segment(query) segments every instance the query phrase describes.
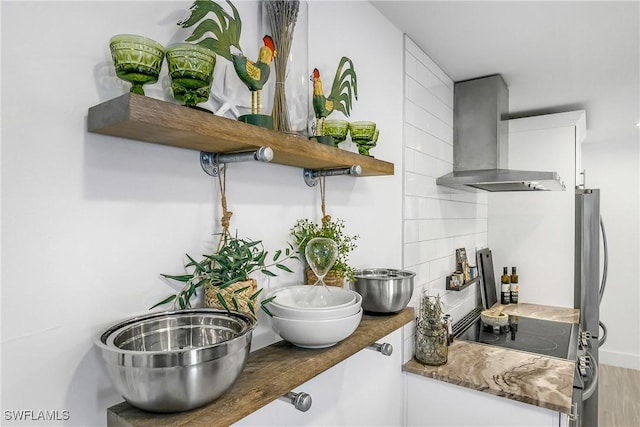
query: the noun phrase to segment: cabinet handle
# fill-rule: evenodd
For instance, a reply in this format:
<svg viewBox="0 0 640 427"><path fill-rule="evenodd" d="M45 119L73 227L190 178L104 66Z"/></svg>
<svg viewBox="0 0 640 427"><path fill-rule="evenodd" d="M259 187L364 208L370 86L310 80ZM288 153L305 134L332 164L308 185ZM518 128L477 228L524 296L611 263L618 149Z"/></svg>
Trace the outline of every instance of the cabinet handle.
<svg viewBox="0 0 640 427"><path fill-rule="evenodd" d="M393 353L393 347L391 344L387 343L375 343L367 347L369 349L380 352L382 355L389 356Z"/></svg>
<svg viewBox="0 0 640 427"><path fill-rule="evenodd" d="M305 412L309 410L312 404L312 399L310 395L306 393L302 392L297 393L289 392L283 396L282 395L282 399L290 403L298 410L302 412Z"/></svg>

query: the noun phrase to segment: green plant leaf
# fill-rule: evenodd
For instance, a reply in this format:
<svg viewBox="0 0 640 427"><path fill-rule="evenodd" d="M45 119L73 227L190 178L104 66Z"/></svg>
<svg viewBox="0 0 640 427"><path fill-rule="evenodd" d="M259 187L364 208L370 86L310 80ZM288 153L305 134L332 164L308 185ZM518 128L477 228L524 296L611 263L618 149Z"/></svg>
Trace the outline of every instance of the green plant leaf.
<svg viewBox="0 0 640 427"><path fill-rule="evenodd" d="M268 298L267 298L260 303L264 305L269 303L272 302L275 298L276 300L276 295L273 296Z"/></svg>
<svg viewBox="0 0 640 427"><path fill-rule="evenodd" d="M280 256L282 252L282 250L277 250L274 254L273 259L271 260L275 262Z"/></svg>
<svg viewBox="0 0 640 427"><path fill-rule="evenodd" d="M256 300L258 296L262 293L263 289L259 289L259 290L255 292L255 293L250 296L249 300L254 301Z"/></svg>
<svg viewBox="0 0 640 427"><path fill-rule="evenodd" d="M278 276L277 275L266 269L264 269L260 270L261 273L267 276L274 277Z"/></svg>
<svg viewBox="0 0 640 427"><path fill-rule="evenodd" d="M225 309L225 310L230 311L226 301L225 300L221 293L218 292L216 295L218 300L220 303Z"/></svg>
<svg viewBox="0 0 640 427"><path fill-rule="evenodd" d="M224 289L233 284L237 282L243 280L240 278L236 278L238 277L227 280L226 282L225 282L219 285L218 286L219 289Z"/></svg>
<svg viewBox="0 0 640 427"><path fill-rule="evenodd" d="M276 264L275 266L280 269L290 273L294 273L293 272L291 269L284 265L280 264Z"/></svg>
<svg viewBox="0 0 640 427"><path fill-rule="evenodd" d="M176 296L177 295L170 295L170 296L150 307L149 310L151 310L159 306L166 304L175 300Z"/></svg>
<svg viewBox="0 0 640 427"><path fill-rule="evenodd" d="M187 307L187 303L183 295L180 295L178 299L178 302L181 309L186 309Z"/></svg>
<svg viewBox="0 0 640 427"><path fill-rule="evenodd" d="M192 257L187 254L185 255L189 258L190 262L189 264L194 266L196 269L197 270L201 272L205 272L206 270L199 262L195 261Z"/></svg>
<svg viewBox="0 0 640 427"><path fill-rule="evenodd" d="M233 292L234 294L238 294L250 288L250 286L245 286L245 287L238 289Z"/></svg>
<svg viewBox="0 0 640 427"><path fill-rule="evenodd" d="M255 315L255 309L253 304L250 300L249 302L248 300L247 305L251 313Z"/></svg>
<svg viewBox="0 0 640 427"><path fill-rule="evenodd" d="M237 312L239 309L238 301L237 300L235 296L233 296L232 299L232 303L234 307L234 308Z"/></svg>
<svg viewBox="0 0 640 427"><path fill-rule="evenodd" d="M188 275L179 275L175 276L173 275L161 274L163 277L185 283L192 279L193 279L194 276L190 274Z"/></svg>
<svg viewBox="0 0 640 427"><path fill-rule="evenodd" d="M273 317L273 315L267 308L264 303L261 304L261 308L269 317Z"/></svg>

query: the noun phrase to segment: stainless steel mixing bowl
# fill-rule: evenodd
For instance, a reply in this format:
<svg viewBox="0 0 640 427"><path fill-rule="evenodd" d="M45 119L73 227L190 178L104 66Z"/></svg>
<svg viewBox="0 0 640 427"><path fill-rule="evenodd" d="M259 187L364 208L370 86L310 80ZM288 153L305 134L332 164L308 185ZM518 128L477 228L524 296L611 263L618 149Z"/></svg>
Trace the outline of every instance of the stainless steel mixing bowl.
<svg viewBox="0 0 640 427"><path fill-rule="evenodd" d="M362 307L366 312L386 314L395 313L400 311L406 307L411 298L414 287L414 281L415 273L407 270L385 269L363 269L355 271L355 282L350 283L350 288L362 295Z"/></svg>
<svg viewBox="0 0 640 427"><path fill-rule="evenodd" d="M256 325L256 319L241 313L215 309L189 309L177 311L159 312L122 321L110 327L100 335L96 342L106 363L108 374L114 386L130 404L144 410L163 413L184 411L204 405L216 399L231 387L244 368L250 349L252 332Z"/></svg>

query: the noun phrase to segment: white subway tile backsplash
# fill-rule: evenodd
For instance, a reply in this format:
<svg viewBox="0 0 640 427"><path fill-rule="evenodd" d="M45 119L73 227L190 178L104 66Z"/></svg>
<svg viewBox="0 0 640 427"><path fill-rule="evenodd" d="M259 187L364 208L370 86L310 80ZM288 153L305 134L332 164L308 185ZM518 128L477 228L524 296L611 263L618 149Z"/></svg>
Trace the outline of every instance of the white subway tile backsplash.
<svg viewBox="0 0 640 427"><path fill-rule="evenodd" d="M476 285L461 291L445 291L445 277L455 269L455 249L462 247L467 249L468 258L475 264L475 248L486 247L487 237L488 198L485 194L465 192L435 185L436 178L453 170L453 81L413 42L405 36L404 163L403 178L404 190L403 264L405 268L416 272L414 283L414 294L410 304L416 308L422 293L441 294L445 302L445 308L458 318L475 307L479 298ZM404 335L404 352L413 351L413 330Z"/></svg>
<svg viewBox="0 0 640 427"><path fill-rule="evenodd" d="M416 57L409 53L408 52L405 56L405 72L406 76L407 76L414 79L417 77L417 62L418 64Z"/></svg>
<svg viewBox="0 0 640 427"><path fill-rule="evenodd" d="M430 264L430 275L429 280L432 281L440 279L445 281L446 276L451 274L455 269L455 255L450 255L442 258L433 260Z"/></svg>
<svg viewBox="0 0 640 427"><path fill-rule="evenodd" d="M405 80L405 91L407 95L406 98L414 103L424 110L450 126L453 127L453 111L451 106L431 92L427 87L410 77Z"/></svg>
<svg viewBox="0 0 640 427"><path fill-rule="evenodd" d="M419 229L419 220L403 220L403 237L405 243L409 243L416 242L420 240Z"/></svg>
<svg viewBox="0 0 640 427"><path fill-rule="evenodd" d="M417 58L420 58L422 61L422 58L425 54L415 42L408 37L406 35L404 38L405 48L406 52L410 53L412 55Z"/></svg>

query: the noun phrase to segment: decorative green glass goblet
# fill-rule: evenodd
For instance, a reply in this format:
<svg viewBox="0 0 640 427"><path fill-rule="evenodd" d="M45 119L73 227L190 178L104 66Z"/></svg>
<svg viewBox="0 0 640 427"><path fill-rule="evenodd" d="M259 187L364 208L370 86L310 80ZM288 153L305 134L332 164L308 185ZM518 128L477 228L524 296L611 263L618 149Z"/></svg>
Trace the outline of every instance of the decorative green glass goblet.
<svg viewBox="0 0 640 427"><path fill-rule="evenodd" d="M349 129L349 122L344 120L325 120L325 135L333 137L335 145L345 140L347 136Z"/></svg>
<svg viewBox="0 0 640 427"><path fill-rule="evenodd" d="M142 36L126 34L114 35L110 40L110 48L112 57L115 67L117 76L121 79L133 83L130 91L144 96L143 85L149 83L155 83L158 79L159 74L164 56L164 49L162 45L151 39Z"/></svg>
<svg viewBox="0 0 640 427"><path fill-rule="evenodd" d="M198 45L187 43L176 43L167 47L166 54L173 95L176 100L183 102L186 106L195 107L199 103L204 102L209 98L213 77L213 73L216 61L216 56L214 52L208 49Z"/></svg>
<svg viewBox="0 0 640 427"><path fill-rule="evenodd" d="M358 147L358 152L363 155L369 155L369 150L372 146L371 143L375 135L376 129L376 125L374 122L366 121L357 121L349 124L349 128L352 140Z"/></svg>

